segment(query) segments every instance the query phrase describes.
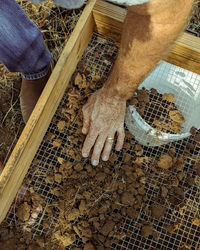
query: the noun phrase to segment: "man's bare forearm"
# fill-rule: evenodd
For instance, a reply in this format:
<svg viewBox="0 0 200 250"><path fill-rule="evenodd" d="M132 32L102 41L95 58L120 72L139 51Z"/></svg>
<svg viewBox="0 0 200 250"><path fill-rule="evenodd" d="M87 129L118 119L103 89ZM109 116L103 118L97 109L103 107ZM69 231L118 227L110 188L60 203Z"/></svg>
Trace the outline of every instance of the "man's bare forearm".
<svg viewBox="0 0 200 250"><path fill-rule="evenodd" d="M121 47L116 61L108 80L104 86L108 91L107 93L111 96L125 99L129 99L138 86L145 77L163 57L169 50L169 49L174 42L178 35L183 29L186 20L190 12L192 6L193 0L151 0L150 2L142 5L129 7L126 17L122 34Z"/></svg>

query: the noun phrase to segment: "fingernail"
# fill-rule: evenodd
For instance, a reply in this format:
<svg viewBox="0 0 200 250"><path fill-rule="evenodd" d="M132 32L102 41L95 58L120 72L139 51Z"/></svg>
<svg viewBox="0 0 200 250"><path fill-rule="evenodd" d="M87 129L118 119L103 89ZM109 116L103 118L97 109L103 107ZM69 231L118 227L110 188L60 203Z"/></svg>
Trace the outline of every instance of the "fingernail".
<svg viewBox="0 0 200 250"><path fill-rule="evenodd" d="M85 158L89 156L85 153L84 153L81 155Z"/></svg>
<svg viewBox="0 0 200 250"><path fill-rule="evenodd" d="M103 161L107 161L108 160L108 156L104 156L103 159Z"/></svg>
<svg viewBox="0 0 200 250"><path fill-rule="evenodd" d="M82 130L83 135L84 134L88 131L84 128Z"/></svg>
<svg viewBox="0 0 200 250"><path fill-rule="evenodd" d="M98 161L96 160L95 159L92 163L93 166L97 166L98 165Z"/></svg>

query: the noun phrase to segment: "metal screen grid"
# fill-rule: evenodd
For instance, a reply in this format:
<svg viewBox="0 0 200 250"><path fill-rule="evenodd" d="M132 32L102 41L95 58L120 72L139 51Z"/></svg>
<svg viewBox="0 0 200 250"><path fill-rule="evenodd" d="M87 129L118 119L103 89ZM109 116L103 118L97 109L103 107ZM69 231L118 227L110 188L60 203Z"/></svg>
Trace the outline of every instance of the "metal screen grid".
<svg viewBox="0 0 200 250"><path fill-rule="evenodd" d="M145 213L141 206L138 218L134 221L124 217L124 223L120 230L127 232L127 236L116 243L114 242L111 243L111 249L156 249L160 248L171 249L178 249L185 243L192 244L196 239L196 246L200 246L198 228L193 228L191 221L198 214L198 210L191 211L197 206L198 194L200 191L200 187L192 186L185 194L186 198L191 202L180 217L178 213L172 216L172 208L167 204L162 205L168 208L167 212L164 218L158 221ZM33 187L35 191L45 198L46 207L56 201L56 197L51 192L55 184L46 183L45 179L49 171L58 164L57 158L60 157L67 161L75 162L67 153L62 152L62 148L53 148L51 143L47 141L44 136L44 139L40 146L27 175L26 179L32 180L31 184L27 184L28 187ZM92 70L90 75L96 74L102 77L106 77L112 66L104 55L116 56L117 49L112 42L103 39L94 35L81 60L88 62L85 65L85 69L89 66ZM157 160L162 153L168 152L171 147L176 148L176 156L182 156L187 144L192 139L188 138L183 140L159 147L147 147L143 146L144 151L143 156L152 157L152 163ZM163 184L165 176L153 174L148 165L144 168L151 173L151 177L146 184L146 190L148 198L147 206L153 202L159 191L159 186ZM67 136L71 130L77 129L76 120L61 134L57 129L56 122L63 119L60 115L56 113L48 129L47 133L55 133L56 137L62 140L62 147L66 144L68 140ZM154 240L151 236L146 239L142 237L140 233L141 229L141 223L143 220L151 222L154 228L159 234L158 240ZM174 222L178 218L180 226L173 235L169 235L164 228L164 226ZM32 228L33 234L33 238L40 235L49 233L41 225L36 223ZM57 221L56 215L49 223L49 216L42 210L40 217L43 216L43 221L47 220L52 230L55 226ZM132 138L126 138L124 142L132 144L126 152L132 155L136 141ZM195 160L186 158L184 165L185 171L192 171L191 167ZM7 217L7 221L10 223L16 222L16 214L12 216ZM115 163L123 164L122 159L122 153L120 152ZM67 92L61 101L60 108L67 102ZM66 247L66 249L73 249L74 246L80 246L81 242L78 238L76 242L72 247ZM196 143L194 151L198 160L199 145ZM156 74L159 80L159 74L167 74L163 68L162 72ZM189 71L190 76L193 81L197 80ZM93 55L98 49L98 58ZM190 232L190 240L186 237ZM149 116L153 112L148 112ZM39 170L35 172L35 167ZM184 188L184 179L182 185Z"/></svg>

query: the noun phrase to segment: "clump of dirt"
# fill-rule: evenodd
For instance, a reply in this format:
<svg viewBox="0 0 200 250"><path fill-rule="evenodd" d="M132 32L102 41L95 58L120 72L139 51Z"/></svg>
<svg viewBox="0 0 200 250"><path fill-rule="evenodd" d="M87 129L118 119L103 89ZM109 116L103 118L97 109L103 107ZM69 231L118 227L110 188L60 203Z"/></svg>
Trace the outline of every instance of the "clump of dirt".
<svg viewBox="0 0 200 250"><path fill-rule="evenodd" d="M157 163L158 167L165 170L171 168L173 163L173 161L172 157L167 154L162 154L164 155L161 155Z"/></svg>
<svg viewBox="0 0 200 250"><path fill-rule="evenodd" d="M127 104L135 106L137 111L148 124L162 132L175 134L180 132L182 129L182 125L185 121L183 116L174 103L175 99L174 95L170 93L160 94L157 90L153 89L149 90L142 88L141 90L137 90L131 100Z"/></svg>
<svg viewBox="0 0 200 250"><path fill-rule="evenodd" d="M167 102L171 103L175 101L175 96L174 95L169 93L169 94L166 93L162 95L162 99L163 101L167 101Z"/></svg>
<svg viewBox="0 0 200 250"><path fill-rule="evenodd" d="M31 209L27 202L24 202L24 203L20 205L20 206L17 210L16 216L21 220L23 221L27 221L29 219L30 215L30 211Z"/></svg>
<svg viewBox="0 0 200 250"><path fill-rule="evenodd" d="M174 186L170 188L169 197L169 201L170 201L172 205L176 206L182 204L184 204L184 195L185 197L184 190L180 187Z"/></svg>
<svg viewBox="0 0 200 250"><path fill-rule="evenodd" d="M161 219L165 214L166 212L166 208L163 207L157 204L152 204L151 207L151 213L153 217L157 219Z"/></svg>
<svg viewBox="0 0 200 250"><path fill-rule="evenodd" d="M185 122L184 118L182 114L179 110L170 110L169 112L169 116L171 119L173 121L179 124L181 124Z"/></svg>
<svg viewBox="0 0 200 250"><path fill-rule="evenodd" d="M150 237L148 236L153 235L153 229L151 225L144 225L141 230L141 235L145 238Z"/></svg>

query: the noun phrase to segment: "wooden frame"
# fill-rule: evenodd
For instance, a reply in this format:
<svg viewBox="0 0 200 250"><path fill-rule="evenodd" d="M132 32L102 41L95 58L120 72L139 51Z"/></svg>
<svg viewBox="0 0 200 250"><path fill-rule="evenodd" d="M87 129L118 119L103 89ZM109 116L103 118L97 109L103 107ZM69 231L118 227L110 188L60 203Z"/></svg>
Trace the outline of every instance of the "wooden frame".
<svg viewBox="0 0 200 250"><path fill-rule="evenodd" d="M16 194L21 185L31 163L35 155L44 136L54 114L64 94L65 90L69 84L70 79L81 57L91 38L93 31L98 31L102 35L111 38L119 44L124 19L127 11L124 9L101 0L90 0L84 10L69 40L66 45L39 100L16 145L0 177L0 223L3 221ZM200 73L200 46L199 39L191 35L184 33L177 41L171 52L166 59L169 62L197 73Z"/></svg>

